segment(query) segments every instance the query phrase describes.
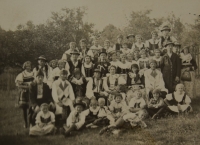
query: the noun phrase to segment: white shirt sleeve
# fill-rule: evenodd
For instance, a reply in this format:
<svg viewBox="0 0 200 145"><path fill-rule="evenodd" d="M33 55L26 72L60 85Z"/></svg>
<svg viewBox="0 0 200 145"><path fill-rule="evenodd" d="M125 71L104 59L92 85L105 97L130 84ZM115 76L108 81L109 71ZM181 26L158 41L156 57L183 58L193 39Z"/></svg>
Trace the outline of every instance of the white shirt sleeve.
<svg viewBox="0 0 200 145"><path fill-rule="evenodd" d="M57 93L57 89L56 82L53 82L52 87L52 96L55 103L58 103L59 102Z"/></svg>
<svg viewBox="0 0 200 145"><path fill-rule="evenodd" d="M86 90L86 94L87 98L92 99L90 98L94 96L94 94L92 89L93 87L93 79L90 79L87 85Z"/></svg>
<svg viewBox="0 0 200 145"><path fill-rule="evenodd" d="M53 112L50 112L51 118L51 122L54 123L55 121L55 116Z"/></svg>
<svg viewBox="0 0 200 145"><path fill-rule="evenodd" d="M72 101L75 100L75 96L73 90L73 89L70 83L69 84L69 97Z"/></svg>
<svg viewBox="0 0 200 145"><path fill-rule="evenodd" d="M172 97L172 94L167 94L166 97L166 99L170 101L170 100L174 99Z"/></svg>
<svg viewBox="0 0 200 145"><path fill-rule="evenodd" d="M107 83L107 79L110 79L106 77L103 81L103 87L105 91L109 91L109 89Z"/></svg>
<svg viewBox="0 0 200 145"><path fill-rule="evenodd" d="M85 121L85 116L82 112L80 115L80 119L79 122L78 122L75 124L77 128L78 129L79 129L84 125Z"/></svg>

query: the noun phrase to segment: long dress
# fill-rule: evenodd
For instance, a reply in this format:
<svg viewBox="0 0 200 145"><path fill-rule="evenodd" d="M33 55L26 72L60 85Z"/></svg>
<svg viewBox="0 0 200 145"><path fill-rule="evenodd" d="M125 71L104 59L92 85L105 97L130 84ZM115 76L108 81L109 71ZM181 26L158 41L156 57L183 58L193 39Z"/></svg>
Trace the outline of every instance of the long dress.
<svg viewBox="0 0 200 145"><path fill-rule="evenodd" d="M195 72L193 72L197 69L197 65L196 62L192 57L190 53L186 55L182 53L179 55L181 55L182 65L181 71L181 75L182 77L184 73L187 72L189 72L187 73L191 75L190 76L191 80L190 81L186 81L181 79L181 81L184 85L185 87L185 91L187 94L188 95L192 98L195 97L196 94L193 92L195 92L194 88L195 90Z"/></svg>
<svg viewBox="0 0 200 145"><path fill-rule="evenodd" d="M175 78L178 77L180 78L181 66L181 64L180 59L178 55L174 53L172 53L171 57L167 54L164 55L162 60L161 61L161 71L163 74L163 78L165 83L165 87L168 89L168 93L170 93L174 92L175 88L175 87L178 82L175 82Z"/></svg>

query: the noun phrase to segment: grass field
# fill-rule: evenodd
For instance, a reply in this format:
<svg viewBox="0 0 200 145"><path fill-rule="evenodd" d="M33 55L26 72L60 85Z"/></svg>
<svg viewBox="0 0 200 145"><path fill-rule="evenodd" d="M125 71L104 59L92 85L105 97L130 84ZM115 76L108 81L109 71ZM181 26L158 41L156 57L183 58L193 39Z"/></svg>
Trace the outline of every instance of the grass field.
<svg viewBox="0 0 200 145"><path fill-rule="evenodd" d="M99 136L98 133L100 129L93 130L89 129L79 132L69 138L65 138L61 135L38 137L32 138L28 136L28 129L24 129L22 119L22 113L20 109L16 107L17 97L17 91L15 90L13 91L0 91L0 145L113 145L131 145L129 144L138 145L186 145L196 145L200 144L200 137L199 139L200 131L200 106L200 97L195 98L192 104L194 111L192 114L184 116L175 117L171 117L153 121L154 120L150 120L146 121L148 128L142 129L128 130L117 136L115 135L107 135Z"/></svg>

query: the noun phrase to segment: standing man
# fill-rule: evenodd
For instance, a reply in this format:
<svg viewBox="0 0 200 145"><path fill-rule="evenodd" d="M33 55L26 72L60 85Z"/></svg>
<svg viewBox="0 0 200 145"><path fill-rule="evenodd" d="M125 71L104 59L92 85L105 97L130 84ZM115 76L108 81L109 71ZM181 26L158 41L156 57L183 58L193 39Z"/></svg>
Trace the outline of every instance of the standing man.
<svg viewBox="0 0 200 145"><path fill-rule="evenodd" d="M172 51L174 44L173 42L167 42L165 45L167 51L165 55L164 53L163 59L161 61L161 71L163 74L163 78L165 83L165 87L168 89L168 93L170 93L174 92L174 89L177 83L179 83L180 79L181 67L181 62L179 56Z"/></svg>

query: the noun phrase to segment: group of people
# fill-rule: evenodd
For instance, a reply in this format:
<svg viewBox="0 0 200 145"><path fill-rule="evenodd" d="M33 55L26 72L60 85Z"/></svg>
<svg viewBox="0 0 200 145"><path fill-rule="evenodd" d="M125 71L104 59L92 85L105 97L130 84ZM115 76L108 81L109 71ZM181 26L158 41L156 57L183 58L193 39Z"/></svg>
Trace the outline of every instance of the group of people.
<svg viewBox="0 0 200 145"><path fill-rule="evenodd" d="M39 135L54 134L58 131L66 136L70 135L72 131L87 128L94 128L104 126L98 134L102 134L107 131L115 132L121 128L132 128L136 126L145 127L147 126L144 121L148 116L152 119L156 119L170 114L174 115L187 112L188 113L192 111L190 104L193 97L195 73L197 66L187 46L181 49L181 46L174 37L169 35L171 29L167 26L163 26L161 29L162 36L158 39L158 33L153 30L151 39L144 42L141 35L136 35L131 34L127 36L127 42L123 41L123 35L117 36L117 43L111 48L109 40L105 40L103 47L98 44L98 39L94 39L92 48L87 48L87 43L85 39L80 40L80 48L77 48L75 42L70 42L70 48L65 52L60 60L52 60L48 62L45 56L38 57L38 64L32 71L32 63L28 61L24 63L22 72L16 77L16 83L19 89L19 105L22 109L25 123L25 128L30 127L30 136Z"/></svg>

